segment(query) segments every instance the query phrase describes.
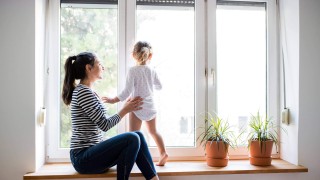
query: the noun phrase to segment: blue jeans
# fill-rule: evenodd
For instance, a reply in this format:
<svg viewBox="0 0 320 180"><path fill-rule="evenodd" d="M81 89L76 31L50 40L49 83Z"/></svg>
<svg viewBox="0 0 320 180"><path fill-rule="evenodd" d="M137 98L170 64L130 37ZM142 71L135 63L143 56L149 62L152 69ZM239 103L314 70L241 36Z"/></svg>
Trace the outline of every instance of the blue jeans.
<svg viewBox="0 0 320 180"><path fill-rule="evenodd" d="M148 147L144 137L141 132L137 131L138 132L129 132L121 134L109 139L102 142L98 144L87 148L75 149L71 149L70 154L71 161L76 171L81 174L92 174L103 173L107 171L111 166L117 165L117 179L122 180L127 180L135 162L141 171L143 175L146 179L150 179L156 176L156 172Z"/></svg>

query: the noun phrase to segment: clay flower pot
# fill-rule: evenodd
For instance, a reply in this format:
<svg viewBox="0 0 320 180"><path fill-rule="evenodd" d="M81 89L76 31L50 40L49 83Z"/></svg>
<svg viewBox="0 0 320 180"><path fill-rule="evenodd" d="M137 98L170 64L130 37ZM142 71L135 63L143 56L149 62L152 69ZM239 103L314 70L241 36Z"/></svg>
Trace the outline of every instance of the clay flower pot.
<svg viewBox="0 0 320 180"><path fill-rule="evenodd" d="M260 141L252 140L250 143L250 153L249 157L250 161L250 164L260 166L267 166L271 165L272 158L271 156L273 144L274 142L270 140L268 141Z"/></svg>
<svg viewBox="0 0 320 180"><path fill-rule="evenodd" d="M207 141L205 150L206 154L206 157L207 165L213 167L224 167L228 165L228 159L229 161L228 152L229 145L221 141Z"/></svg>

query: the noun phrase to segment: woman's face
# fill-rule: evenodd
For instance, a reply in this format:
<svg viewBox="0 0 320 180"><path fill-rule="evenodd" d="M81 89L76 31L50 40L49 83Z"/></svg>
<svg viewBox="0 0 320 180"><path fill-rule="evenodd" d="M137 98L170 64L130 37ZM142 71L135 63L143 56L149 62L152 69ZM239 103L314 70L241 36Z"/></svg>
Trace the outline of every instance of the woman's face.
<svg viewBox="0 0 320 180"><path fill-rule="evenodd" d="M97 57L94 63L94 65L91 69L90 74L94 80L101 79L102 79L102 74L104 70L104 68L99 59Z"/></svg>

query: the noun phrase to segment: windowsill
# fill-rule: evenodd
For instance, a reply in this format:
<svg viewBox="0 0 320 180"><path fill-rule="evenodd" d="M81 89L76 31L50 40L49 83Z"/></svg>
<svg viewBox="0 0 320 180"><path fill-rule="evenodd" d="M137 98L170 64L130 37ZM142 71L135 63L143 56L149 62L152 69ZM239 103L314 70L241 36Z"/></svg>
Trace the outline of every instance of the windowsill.
<svg viewBox="0 0 320 180"><path fill-rule="evenodd" d="M262 167L250 165L249 160L230 160L227 167L210 167L206 165L206 162L202 161L175 161L169 162L163 167L156 166L157 171L159 176L175 176L198 175L205 175L228 174L245 174L268 173L287 173L304 172L308 172L308 168L301 166L297 166L280 159L273 159L271 166ZM107 172L103 174L80 174L76 172L70 163L49 163L51 164L46 164L35 173L31 173L24 175L24 180L31 179L61 179L84 178L93 178L112 177L116 177L116 171L115 167L112 168ZM142 175L139 169L135 165L131 173L131 177L138 177Z"/></svg>

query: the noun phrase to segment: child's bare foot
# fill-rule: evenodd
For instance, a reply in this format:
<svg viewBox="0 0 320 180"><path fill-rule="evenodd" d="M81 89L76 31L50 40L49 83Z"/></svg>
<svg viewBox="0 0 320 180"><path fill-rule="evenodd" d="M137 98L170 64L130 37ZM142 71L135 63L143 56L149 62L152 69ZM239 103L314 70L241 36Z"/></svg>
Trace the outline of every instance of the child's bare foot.
<svg viewBox="0 0 320 180"><path fill-rule="evenodd" d="M160 156L159 161L156 165L159 166L164 166L167 161L168 155L167 153L164 153Z"/></svg>

